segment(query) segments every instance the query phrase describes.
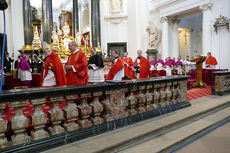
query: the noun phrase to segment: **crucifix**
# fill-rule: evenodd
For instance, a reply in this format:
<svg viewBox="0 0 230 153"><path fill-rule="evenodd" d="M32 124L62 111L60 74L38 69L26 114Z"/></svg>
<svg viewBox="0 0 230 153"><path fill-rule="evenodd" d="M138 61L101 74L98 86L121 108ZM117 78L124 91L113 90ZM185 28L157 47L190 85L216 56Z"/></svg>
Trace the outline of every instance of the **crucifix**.
<svg viewBox="0 0 230 153"><path fill-rule="evenodd" d="M185 41L185 45L187 45L187 36L186 31L184 35Z"/></svg>

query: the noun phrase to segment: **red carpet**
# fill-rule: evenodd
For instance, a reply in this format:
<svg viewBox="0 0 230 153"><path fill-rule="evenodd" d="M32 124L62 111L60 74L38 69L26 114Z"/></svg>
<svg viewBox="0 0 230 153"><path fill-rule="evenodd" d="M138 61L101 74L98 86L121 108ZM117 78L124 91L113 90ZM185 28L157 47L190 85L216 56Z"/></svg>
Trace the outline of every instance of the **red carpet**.
<svg viewBox="0 0 230 153"><path fill-rule="evenodd" d="M206 88L193 88L187 91L187 99L188 101L199 98L213 94L211 92L211 86L207 86Z"/></svg>

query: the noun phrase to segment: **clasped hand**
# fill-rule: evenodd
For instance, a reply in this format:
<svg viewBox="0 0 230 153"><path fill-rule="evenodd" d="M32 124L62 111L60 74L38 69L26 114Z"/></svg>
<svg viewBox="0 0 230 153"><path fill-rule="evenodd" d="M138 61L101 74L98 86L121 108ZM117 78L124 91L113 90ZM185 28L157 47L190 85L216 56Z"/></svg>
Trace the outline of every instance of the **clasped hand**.
<svg viewBox="0 0 230 153"><path fill-rule="evenodd" d="M66 70L68 70L72 69L72 66L71 65L67 65L65 66Z"/></svg>

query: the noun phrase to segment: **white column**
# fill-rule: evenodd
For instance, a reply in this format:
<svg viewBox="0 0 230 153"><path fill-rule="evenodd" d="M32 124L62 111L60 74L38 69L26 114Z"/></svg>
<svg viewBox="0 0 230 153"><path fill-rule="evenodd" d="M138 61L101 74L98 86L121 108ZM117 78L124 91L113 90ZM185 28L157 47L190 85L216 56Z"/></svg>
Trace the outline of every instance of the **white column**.
<svg viewBox="0 0 230 153"><path fill-rule="evenodd" d="M209 4L205 4L199 7L199 9L203 11L203 15L202 28L202 53L203 55L207 55L208 54L206 53L211 51L211 33L212 29L211 24L211 11L213 4L211 3L207 3Z"/></svg>
<svg viewBox="0 0 230 153"><path fill-rule="evenodd" d="M171 40L172 47L172 51L170 55L172 57L173 57L177 58L179 55L179 40L178 36L179 38L178 33L178 25L180 22L180 20L173 20L172 23L172 33L171 31L172 35Z"/></svg>
<svg viewBox="0 0 230 153"><path fill-rule="evenodd" d="M17 57L19 54L18 50L20 50L24 45L24 33L23 16L23 1L21 0L14 0L10 2L12 3L11 4L12 10L11 8L12 20L12 30L13 36L11 41L13 41L14 47L15 59L17 59Z"/></svg>
<svg viewBox="0 0 230 153"><path fill-rule="evenodd" d="M168 18L166 17L161 17L160 21L162 24L162 57L163 59L169 56L169 33Z"/></svg>
<svg viewBox="0 0 230 153"><path fill-rule="evenodd" d="M7 46L5 46L5 48L7 47L7 52L8 52L10 57L12 57L13 49L14 49L13 46L14 46L12 41L11 40L13 39L12 28L12 12L11 14L12 6L11 1L8 2L8 7L5 11L5 22L6 28L5 26L6 38ZM0 11L0 33L4 33L4 26L3 11Z"/></svg>

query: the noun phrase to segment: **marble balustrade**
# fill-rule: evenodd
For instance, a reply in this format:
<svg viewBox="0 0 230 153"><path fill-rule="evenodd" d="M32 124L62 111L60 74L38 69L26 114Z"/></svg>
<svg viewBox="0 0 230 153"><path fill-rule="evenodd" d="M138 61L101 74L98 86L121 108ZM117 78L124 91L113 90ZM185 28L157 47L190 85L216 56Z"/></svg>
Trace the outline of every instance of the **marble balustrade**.
<svg viewBox="0 0 230 153"><path fill-rule="evenodd" d="M99 125L103 123L124 118L130 116L142 113L156 109L176 104L181 102L185 102L187 97L187 76L171 76L169 77L161 77L148 80L127 81L115 82L108 82L84 86L67 87L45 88L23 89L4 91L2 94L0 101L0 108L2 113L0 115L0 149L3 148L38 140L45 138L54 136L68 132L90 127L95 125Z"/></svg>

